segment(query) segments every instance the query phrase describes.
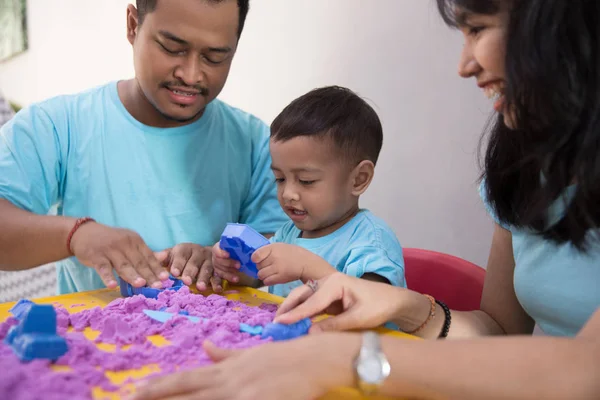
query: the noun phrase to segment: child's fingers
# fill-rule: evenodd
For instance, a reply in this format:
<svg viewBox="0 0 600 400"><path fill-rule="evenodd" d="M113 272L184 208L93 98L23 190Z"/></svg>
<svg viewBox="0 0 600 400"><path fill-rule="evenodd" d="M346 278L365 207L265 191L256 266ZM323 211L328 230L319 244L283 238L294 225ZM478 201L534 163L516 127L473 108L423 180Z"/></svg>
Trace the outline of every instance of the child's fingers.
<svg viewBox="0 0 600 400"><path fill-rule="evenodd" d="M269 266L258 270L257 277L266 284L266 279L267 279L271 276L277 274L277 268L273 266Z"/></svg>
<svg viewBox="0 0 600 400"><path fill-rule="evenodd" d="M229 259L230 257L229 253L226 251L221 249L219 242L218 242L213 246L212 250L213 254L214 255L219 258L225 259Z"/></svg>
<svg viewBox="0 0 600 400"><path fill-rule="evenodd" d="M254 252L251 257L252 262L256 263L254 264L259 264L263 263L266 259L268 259L271 254L272 247L271 245L268 245L261 247Z"/></svg>
<svg viewBox="0 0 600 400"><path fill-rule="evenodd" d="M236 272L230 272L227 270L222 270L218 268L214 267L214 274L219 277L226 280L231 282L236 283L239 281L239 277L237 276Z"/></svg>
<svg viewBox="0 0 600 400"><path fill-rule="evenodd" d="M231 273L235 273L239 271L240 265L237 261L231 260L223 261L221 260L217 259L213 261L213 265L214 269L217 269L221 271Z"/></svg>
<svg viewBox="0 0 600 400"><path fill-rule="evenodd" d="M270 286L278 284L287 283L286 281L282 279L281 275L277 273L273 273L275 274L270 275L264 279L261 279L261 280L265 286Z"/></svg>
<svg viewBox="0 0 600 400"><path fill-rule="evenodd" d="M233 268L228 265L224 265L220 264L216 263L218 264L213 264L213 268L216 272L217 271L224 273L236 273L237 271L237 269Z"/></svg>

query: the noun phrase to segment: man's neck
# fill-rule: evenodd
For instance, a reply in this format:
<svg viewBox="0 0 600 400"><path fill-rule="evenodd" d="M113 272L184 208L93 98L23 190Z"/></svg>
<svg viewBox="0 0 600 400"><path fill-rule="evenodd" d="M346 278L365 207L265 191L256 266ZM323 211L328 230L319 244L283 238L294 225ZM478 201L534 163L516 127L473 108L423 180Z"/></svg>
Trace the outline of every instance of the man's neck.
<svg viewBox="0 0 600 400"><path fill-rule="evenodd" d="M117 87L119 98L124 106L131 116L143 124L149 126L163 128L168 128L184 126L196 121L202 116L202 113L199 114L192 120L180 122L169 119L164 116L152 105L143 92L138 83L135 79L119 81Z"/></svg>

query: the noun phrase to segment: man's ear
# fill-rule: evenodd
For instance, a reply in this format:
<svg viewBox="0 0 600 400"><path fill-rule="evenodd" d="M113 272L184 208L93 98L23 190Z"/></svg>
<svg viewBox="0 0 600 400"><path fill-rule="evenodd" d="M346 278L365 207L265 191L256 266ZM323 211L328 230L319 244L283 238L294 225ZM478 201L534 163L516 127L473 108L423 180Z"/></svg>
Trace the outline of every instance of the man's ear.
<svg viewBox="0 0 600 400"><path fill-rule="evenodd" d="M352 194L355 196L359 196L363 194L367 189L372 181L374 174L374 165L372 161L368 160L363 160L356 166L352 172L351 178L352 182Z"/></svg>
<svg viewBox="0 0 600 400"><path fill-rule="evenodd" d="M136 8L132 3L127 6L127 38L131 45L133 45L138 31L139 23L138 16L138 12Z"/></svg>

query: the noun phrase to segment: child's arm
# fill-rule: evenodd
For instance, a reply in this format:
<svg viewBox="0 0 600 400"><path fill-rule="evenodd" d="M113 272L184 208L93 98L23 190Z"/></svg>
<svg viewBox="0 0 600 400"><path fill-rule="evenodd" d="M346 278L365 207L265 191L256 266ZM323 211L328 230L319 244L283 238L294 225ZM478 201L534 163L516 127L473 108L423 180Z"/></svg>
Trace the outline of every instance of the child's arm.
<svg viewBox="0 0 600 400"><path fill-rule="evenodd" d="M310 280L318 280L323 278L333 273L338 272L337 269L332 266L324 259L318 256L313 253L310 253L318 259L313 261L310 265L307 265L305 270L300 279L305 283Z"/></svg>
<svg viewBox="0 0 600 400"><path fill-rule="evenodd" d="M322 258L308 250L299 246L283 243L275 243L260 248L252 255L252 260L258 267L258 277L268 286L300 280L306 282L311 279L320 279L338 271Z"/></svg>
<svg viewBox="0 0 600 400"><path fill-rule="evenodd" d="M367 280L372 281L390 284L396 286L405 287L404 265L402 256L391 253L386 249L375 246L365 246L352 249L347 256L347 260L342 271L348 275Z"/></svg>

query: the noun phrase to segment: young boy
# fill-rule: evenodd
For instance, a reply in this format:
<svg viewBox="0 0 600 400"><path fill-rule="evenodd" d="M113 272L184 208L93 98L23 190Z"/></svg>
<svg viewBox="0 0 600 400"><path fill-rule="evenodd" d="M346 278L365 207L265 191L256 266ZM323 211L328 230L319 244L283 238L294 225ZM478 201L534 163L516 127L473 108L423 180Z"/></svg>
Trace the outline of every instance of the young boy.
<svg viewBox="0 0 600 400"><path fill-rule="evenodd" d="M284 109L271 125L270 151L280 204L291 220L274 234L270 244L257 250L252 257L259 270L259 282L237 272L240 265L216 244L213 248L213 264L216 274L234 283L256 287L268 284L270 293L286 297L292 289L312 279L318 279L337 270L356 277L389 283L396 286L405 286L402 249L393 231L382 221L367 210L359 208L359 198L367 189L373 178L374 170L382 144L382 127L376 112L363 100L349 89L334 86L316 89L295 100Z"/></svg>

